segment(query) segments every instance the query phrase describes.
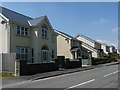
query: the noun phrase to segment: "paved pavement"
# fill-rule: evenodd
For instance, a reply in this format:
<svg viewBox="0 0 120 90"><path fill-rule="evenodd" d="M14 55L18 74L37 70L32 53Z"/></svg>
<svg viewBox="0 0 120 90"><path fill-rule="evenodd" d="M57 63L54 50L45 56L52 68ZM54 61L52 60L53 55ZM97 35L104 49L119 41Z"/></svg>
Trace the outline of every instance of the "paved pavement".
<svg viewBox="0 0 120 90"><path fill-rule="evenodd" d="M85 82L85 81L89 81L90 82L86 82L87 83L92 82L92 83L98 79L99 81L98 83L102 83L100 85L104 83L101 82L105 79L103 78L105 77L99 78L100 77L104 74L111 73L109 72L114 72L113 75L118 69L116 63L117 62L111 62L113 63L109 63L95 66L86 67L82 68L70 69L68 69L61 71L48 72L46 73L38 74L30 76L26 76L10 78L4 78L3 81L3 87L11 87L15 85L15 87L20 88L20 87L25 88L36 88L34 87L39 88L67 88L67 86L73 86L71 85L75 86L78 83ZM104 82L108 83L110 81L112 82L114 79L116 83L119 82L116 80L118 80L117 76L114 76L118 74L114 74L112 78L108 79L107 78ZM113 85L107 87L116 87L117 84L114 85L114 84ZM100 87L99 84L95 85L94 83L94 86L99 87ZM71 83L69 85L69 82L73 82ZM84 72L84 70L88 70L86 71ZM88 86L85 87L89 87L89 83ZM83 71L83 72L79 72L82 71ZM53 76L55 77L50 77ZM94 76L95 78L92 77ZM72 78L67 78L70 77ZM97 79L95 79L96 77ZM83 84L85 84L83 83L81 83ZM110 85L109 83L108 85ZM92 86L91 84L90 86ZM50 83L51 82L53 83Z"/></svg>

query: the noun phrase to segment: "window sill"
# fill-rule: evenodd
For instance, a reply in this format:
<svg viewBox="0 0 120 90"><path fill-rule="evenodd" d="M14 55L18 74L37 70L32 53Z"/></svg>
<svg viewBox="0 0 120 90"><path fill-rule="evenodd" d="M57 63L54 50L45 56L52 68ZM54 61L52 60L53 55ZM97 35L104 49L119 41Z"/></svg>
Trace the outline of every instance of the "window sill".
<svg viewBox="0 0 120 90"><path fill-rule="evenodd" d="M18 35L17 33L16 36L25 37L26 38L30 38L30 36Z"/></svg>
<svg viewBox="0 0 120 90"><path fill-rule="evenodd" d="M40 38L48 40L50 38L46 37L42 37Z"/></svg>

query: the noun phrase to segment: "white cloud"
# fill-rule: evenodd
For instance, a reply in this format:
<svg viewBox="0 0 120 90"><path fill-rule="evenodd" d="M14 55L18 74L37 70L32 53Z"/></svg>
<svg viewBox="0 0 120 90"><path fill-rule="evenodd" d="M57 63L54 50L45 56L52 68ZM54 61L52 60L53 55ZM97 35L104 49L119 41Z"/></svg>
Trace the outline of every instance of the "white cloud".
<svg viewBox="0 0 120 90"><path fill-rule="evenodd" d="M113 27L112 32L117 32L118 34L118 27L114 28Z"/></svg>
<svg viewBox="0 0 120 90"><path fill-rule="evenodd" d="M93 22L93 24L102 24L107 22L109 21L103 18L102 18L100 19L99 19Z"/></svg>
<svg viewBox="0 0 120 90"><path fill-rule="evenodd" d="M100 23L104 23L108 21L105 19L100 19L99 21Z"/></svg>

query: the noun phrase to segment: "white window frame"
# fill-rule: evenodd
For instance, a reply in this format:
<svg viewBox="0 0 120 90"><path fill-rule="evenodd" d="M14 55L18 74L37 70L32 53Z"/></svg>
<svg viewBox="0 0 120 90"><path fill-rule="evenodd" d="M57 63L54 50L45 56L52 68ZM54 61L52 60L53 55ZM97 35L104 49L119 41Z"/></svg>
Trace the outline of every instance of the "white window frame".
<svg viewBox="0 0 120 90"><path fill-rule="evenodd" d="M28 36L28 29L24 27L20 26L17 26L16 34L19 35L24 36ZM18 32L19 30L19 34ZM18 27L19 27L19 28L18 29Z"/></svg>
<svg viewBox="0 0 120 90"><path fill-rule="evenodd" d="M48 36L48 30L44 28L42 28L42 36L43 38L47 38Z"/></svg>
<svg viewBox="0 0 120 90"><path fill-rule="evenodd" d="M29 48L27 48L17 47L16 50L16 59L23 60L28 60L28 59L29 55L28 57L29 52ZM27 53L26 51L27 49ZM26 57L27 55L27 59ZM18 52L18 50L19 50L19 51ZM19 57L18 58L18 56L19 56Z"/></svg>
<svg viewBox="0 0 120 90"><path fill-rule="evenodd" d="M15 33L19 34L21 33L20 29L22 28L19 26L17 26L17 32ZM19 32L20 33L18 33L18 32Z"/></svg>

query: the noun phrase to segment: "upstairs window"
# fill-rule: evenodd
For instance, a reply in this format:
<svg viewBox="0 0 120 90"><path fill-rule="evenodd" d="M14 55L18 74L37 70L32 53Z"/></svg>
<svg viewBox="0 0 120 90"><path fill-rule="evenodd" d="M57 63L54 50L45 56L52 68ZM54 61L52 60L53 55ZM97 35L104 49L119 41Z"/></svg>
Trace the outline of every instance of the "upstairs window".
<svg viewBox="0 0 120 90"><path fill-rule="evenodd" d="M27 28L19 26L17 26L17 35L26 36L28 35L28 31Z"/></svg>
<svg viewBox="0 0 120 90"><path fill-rule="evenodd" d="M17 26L17 34L21 35L20 34L20 26Z"/></svg>
<svg viewBox="0 0 120 90"><path fill-rule="evenodd" d="M25 29L25 35L27 36L28 35L28 31L26 27Z"/></svg>
<svg viewBox="0 0 120 90"><path fill-rule="evenodd" d="M21 35L24 35L24 27L21 27Z"/></svg>
<svg viewBox="0 0 120 90"><path fill-rule="evenodd" d="M47 38L48 36L48 29L46 25L43 25L42 28L42 36L43 38Z"/></svg>

